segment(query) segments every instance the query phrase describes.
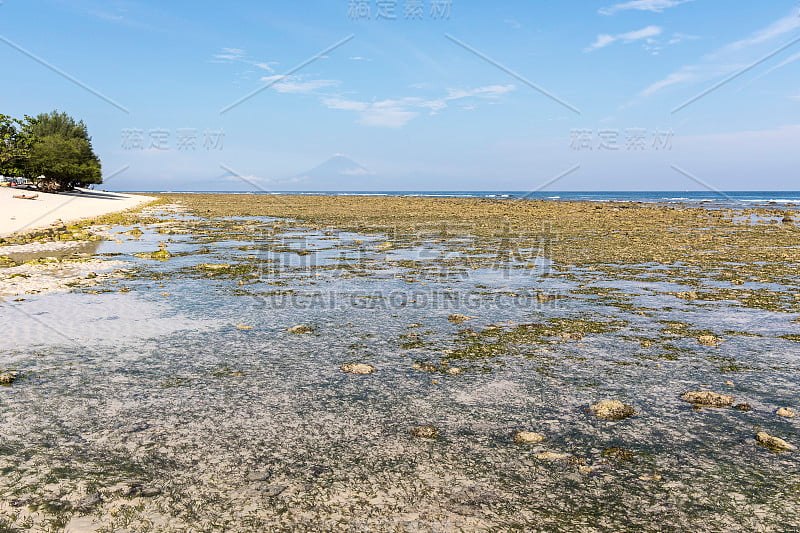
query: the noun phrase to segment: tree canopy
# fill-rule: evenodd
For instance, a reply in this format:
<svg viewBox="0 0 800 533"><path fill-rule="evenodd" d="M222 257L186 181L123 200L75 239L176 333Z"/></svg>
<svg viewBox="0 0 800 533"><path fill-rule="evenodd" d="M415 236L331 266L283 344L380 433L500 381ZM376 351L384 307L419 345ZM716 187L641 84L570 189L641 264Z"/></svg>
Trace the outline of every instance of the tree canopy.
<svg viewBox="0 0 800 533"><path fill-rule="evenodd" d="M22 129L23 123L19 120L6 115L0 114L0 174L17 176L22 174L21 163L28 156L30 145L30 140L28 136Z"/></svg>
<svg viewBox="0 0 800 533"><path fill-rule="evenodd" d="M0 114L0 172L15 175L24 175L35 181L42 191L53 192L72 189L76 186L102 183L101 163L93 149L86 125L63 112L55 111L31 117L27 115L23 121Z"/></svg>

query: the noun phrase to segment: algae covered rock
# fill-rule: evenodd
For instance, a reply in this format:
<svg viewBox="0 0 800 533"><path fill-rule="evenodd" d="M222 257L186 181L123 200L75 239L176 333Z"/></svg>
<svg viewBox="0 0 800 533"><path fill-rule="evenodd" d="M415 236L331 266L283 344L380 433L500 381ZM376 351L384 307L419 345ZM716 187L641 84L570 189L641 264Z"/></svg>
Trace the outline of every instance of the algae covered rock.
<svg viewBox="0 0 800 533"><path fill-rule="evenodd" d="M702 345L707 346L718 346L723 340L713 335L701 335L697 337L697 341Z"/></svg>
<svg viewBox="0 0 800 533"><path fill-rule="evenodd" d="M460 314L452 314L448 316L448 320L456 324L460 324L469 320L470 320L470 317Z"/></svg>
<svg viewBox="0 0 800 533"><path fill-rule="evenodd" d="M371 365L363 363L352 362L343 364L340 368L343 372L360 375L364 375L373 373L375 371L375 367Z"/></svg>
<svg viewBox="0 0 800 533"><path fill-rule="evenodd" d="M594 404L589 407L589 410L598 418L606 420L621 420L627 418L636 414L636 413L633 407L618 400L602 400Z"/></svg>
<svg viewBox="0 0 800 533"><path fill-rule="evenodd" d="M412 366L413 369L431 373L437 372L438 368L433 364L422 362L424 363L414 363Z"/></svg>
<svg viewBox="0 0 800 533"><path fill-rule="evenodd" d="M0 385L8 386L12 384L17 378L19 374L15 371L0 373Z"/></svg>
<svg viewBox="0 0 800 533"><path fill-rule="evenodd" d="M286 330L289 332L295 334L302 334L309 333L314 330L309 326L300 324L301 325L296 325L291 327Z"/></svg>
<svg viewBox="0 0 800 533"><path fill-rule="evenodd" d="M570 458L570 454L553 452L549 451L545 451L537 454L535 456L536 459L549 461L564 460Z"/></svg>
<svg viewBox="0 0 800 533"><path fill-rule="evenodd" d="M206 263L203 263L196 265L196 268L200 270L207 270L212 271L225 270L230 268L230 264L221 263L219 264Z"/></svg>
<svg viewBox="0 0 800 533"><path fill-rule="evenodd" d="M163 261L169 260L173 256L168 250L164 249L160 249L160 250L152 252L134 253L133 255L139 258Z"/></svg>
<svg viewBox="0 0 800 533"><path fill-rule="evenodd" d="M515 443L521 444L538 443L543 441L547 438L543 434L534 432L526 431L519 431L514 434L513 439Z"/></svg>
<svg viewBox="0 0 800 533"><path fill-rule="evenodd" d="M773 451L777 452L795 450L796 447L777 437L771 436L765 432L761 431L755 436L755 440L761 445L766 447Z"/></svg>
<svg viewBox="0 0 800 533"><path fill-rule="evenodd" d="M428 425L415 427L411 431L411 435L418 438L432 439L436 439L439 435L439 431L436 427Z"/></svg>
<svg viewBox="0 0 800 533"><path fill-rule="evenodd" d="M681 399L694 405L700 407L728 407L732 405L734 400L732 396L720 394L709 391L687 391L680 396Z"/></svg>

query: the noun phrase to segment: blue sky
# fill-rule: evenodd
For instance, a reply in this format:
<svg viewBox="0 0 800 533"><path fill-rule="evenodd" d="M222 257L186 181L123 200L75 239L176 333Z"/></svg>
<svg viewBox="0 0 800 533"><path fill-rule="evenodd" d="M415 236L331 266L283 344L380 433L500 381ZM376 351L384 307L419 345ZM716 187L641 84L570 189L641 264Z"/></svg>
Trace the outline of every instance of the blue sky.
<svg viewBox="0 0 800 533"><path fill-rule="evenodd" d="M797 1L660 0L555 2L406 0L357 2L329 0L211 2L107 0L3 0L0 6L0 59L5 75L0 88L0 112L17 116L59 109L86 120L111 190L358 190L535 190L548 183L547 190L725 190L796 189L800 115L800 41L800 6ZM323 172L307 172L321 165Z"/></svg>

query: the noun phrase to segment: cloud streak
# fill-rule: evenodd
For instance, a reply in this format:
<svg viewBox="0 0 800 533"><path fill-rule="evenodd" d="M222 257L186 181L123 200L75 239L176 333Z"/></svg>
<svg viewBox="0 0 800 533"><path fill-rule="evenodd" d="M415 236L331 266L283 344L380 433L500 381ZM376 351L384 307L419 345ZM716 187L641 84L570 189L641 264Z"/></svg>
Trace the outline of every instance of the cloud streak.
<svg viewBox="0 0 800 533"><path fill-rule="evenodd" d="M516 85L494 85L470 89L447 89L447 95L439 98L429 99L418 97L408 97L400 99L389 99L371 102L352 100L336 97L328 97L323 99L323 104L330 109L354 112L358 113L357 123L365 126L389 128L400 128L424 112L434 115L447 108L451 102L467 99L497 100L502 96L516 89Z"/></svg>
<svg viewBox="0 0 800 533"><path fill-rule="evenodd" d="M660 13L669 8L693 1L694 0L635 0L617 4L605 8L601 8L598 12L604 15L612 15L620 11L632 10L645 11Z"/></svg>
<svg viewBox="0 0 800 533"><path fill-rule="evenodd" d="M273 65L277 65L279 62L266 62L249 59L245 50L238 48L224 47L217 53L212 55L212 62L227 63L240 63L250 65L266 71L270 73L274 73Z"/></svg>
<svg viewBox="0 0 800 533"><path fill-rule="evenodd" d="M641 99L653 96L666 88L696 82L710 80L714 78L732 74L746 67L746 62L742 60L742 54L749 49L776 39L788 33L800 28L800 17L794 12L753 33L748 37L730 43L703 57L701 62L684 66L646 87L632 100L622 107L628 107ZM791 57L769 70L765 74L771 71L800 58L800 54Z"/></svg>
<svg viewBox="0 0 800 533"><path fill-rule="evenodd" d="M642 39L646 39L654 37L662 33L662 27L650 25L642 29L615 35L603 34L598 35L596 41L583 50L587 53L597 49L603 48L617 41L621 41L627 44L638 41Z"/></svg>
<svg viewBox="0 0 800 533"><path fill-rule="evenodd" d="M280 93L291 94L311 94L321 89L337 86L340 82L337 80L329 80L321 79L317 80L311 79L307 79L303 76L283 75L274 75L272 76L262 77L260 81L267 82L276 82L270 87L274 90Z"/></svg>

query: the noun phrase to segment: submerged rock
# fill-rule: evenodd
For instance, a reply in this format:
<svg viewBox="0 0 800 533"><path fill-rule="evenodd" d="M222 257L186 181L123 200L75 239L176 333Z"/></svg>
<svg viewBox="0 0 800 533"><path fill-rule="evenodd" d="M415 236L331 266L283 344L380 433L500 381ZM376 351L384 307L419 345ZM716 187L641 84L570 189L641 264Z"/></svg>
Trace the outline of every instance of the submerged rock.
<svg viewBox="0 0 800 533"><path fill-rule="evenodd" d="M246 477L247 481L259 482L268 481L272 476L272 472L268 470L264 470L260 471L254 471L249 473Z"/></svg>
<svg viewBox="0 0 800 533"><path fill-rule="evenodd" d="M537 443L541 442L547 438L544 435L539 433L527 431L520 431L515 433L513 437L514 442L520 444Z"/></svg>
<svg viewBox="0 0 800 533"><path fill-rule="evenodd" d="M627 418L636 414L636 413L633 407L618 400L601 400L601 401L589 407L590 411L598 418L609 420L621 420Z"/></svg>
<svg viewBox="0 0 800 533"><path fill-rule="evenodd" d="M765 432L761 431L755 436L755 440L761 445L766 447L775 452L795 450L796 447L777 437L771 436Z"/></svg>
<svg viewBox="0 0 800 533"><path fill-rule="evenodd" d="M746 403L741 403L734 405L734 408L741 411L746 412L748 412L752 410L752 406L750 404Z"/></svg>
<svg viewBox="0 0 800 533"><path fill-rule="evenodd" d="M230 264L222 263L218 264L206 263L203 263L196 265L195 269L204 270L224 270L230 268Z"/></svg>
<svg viewBox="0 0 800 533"><path fill-rule="evenodd" d="M779 416L788 418L792 418L796 417L796 412L791 408L786 407L782 407L778 409L777 408L776 414Z"/></svg>
<svg viewBox="0 0 800 533"><path fill-rule="evenodd" d="M248 325L246 325L240 324L235 327L239 330L251 330L255 327Z"/></svg>
<svg viewBox="0 0 800 533"><path fill-rule="evenodd" d="M125 496L132 497L153 497L161 494L161 489L154 486L134 482L129 484L127 490L123 492Z"/></svg>
<svg viewBox="0 0 800 533"><path fill-rule="evenodd" d="M687 391L680 396L681 399L694 405L700 407L727 407L732 405L734 400L732 396L720 394L708 391Z"/></svg>
<svg viewBox="0 0 800 533"><path fill-rule="evenodd" d="M19 374L15 371L9 371L11 372L0 373L0 385L11 385L17 378Z"/></svg>
<svg viewBox="0 0 800 533"><path fill-rule="evenodd" d="M535 458L541 460L546 460L551 461L568 459L570 456L570 454L564 453L559 453L548 451L542 452L535 455Z"/></svg>
<svg viewBox="0 0 800 533"><path fill-rule="evenodd" d="M602 450L602 455L607 461L619 464L635 461L634 460L636 453L633 451L618 447L609 447Z"/></svg>
<svg viewBox="0 0 800 533"><path fill-rule="evenodd" d="M448 316L448 320L456 324L460 324L462 323L470 320L470 317L460 314L452 314Z"/></svg>
<svg viewBox="0 0 800 533"><path fill-rule="evenodd" d="M429 363L414 363L412 367L413 369L431 373L437 372L438 368L434 365Z"/></svg>
<svg viewBox="0 0 800 533"><path fill-rule="evenodd" d="M697 337L697 341L702 345L707 346L718 346L722 341L722 339L713 335L702 335Z"/></svg>
<svg viewBox="0 0 800 533"><path fill-rule="evenodd" d="M659 473L653 473L649 474L646 474L640 475L638 479L644 481L659 481L663 478L662 477Z"/></svg>
<svg viewBox="0 0 800 533"><path fill-rule="evenodd" d="M312 331L313 331L311 327L306 325L296 325L291 327L286 330L289 332L295 334L301 334L308 333Z"/></svg>
<svg viewBox="0 0 800 533"><path fill-rule="evenodd" d="M411 435L418 438L435 439L439 437L439 431L436 427L427 425L425 426L420 426L416 427L411 430Z"/></svg>
<svg viewBox="0 0 800 533"><path fill-rule="evenodd" d="M164 261L168 260L173 256L168 250L164 249L160 249L160 250L152 252L134 253L133 255L139 258L156 260L160 261Z"/></svg>
<svg viewBox="0 0 800 533"><path fill-rule="evenodd" d="M81 513L86 514L90 512L96 507L102 503L102 499L100 493L90 493L80 498L74 505L75 510Z"/></svg>
<svg viewBox="0 0 800 533"><path fill-rule="evenodd" d="M276 498L286 490L288 486L280 484L271 484L259 488L259 491L265 496L269 498Z"/></svg>
<svg viewBox="0 0 800 533"><path fill-rule="evenodd" d="M355 374L362 375L370 374L374 372L375 368L374 366L363 363L352 362L341 365L340 369L344 372Z"/></svg>

